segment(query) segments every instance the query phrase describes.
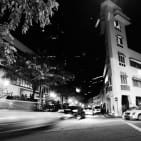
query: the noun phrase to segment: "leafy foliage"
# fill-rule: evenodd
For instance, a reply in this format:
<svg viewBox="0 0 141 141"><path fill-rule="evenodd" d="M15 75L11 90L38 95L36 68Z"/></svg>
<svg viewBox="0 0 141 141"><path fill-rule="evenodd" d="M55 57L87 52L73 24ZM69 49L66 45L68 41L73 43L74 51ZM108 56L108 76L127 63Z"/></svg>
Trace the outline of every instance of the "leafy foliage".
<svg viewBox="0 0 141 141"><path fill-rule="evenodd" d="M33 25L34 22L40 25L41 28L43 28L47 25L50 24L50 17L52 17L54 13L54 10L57 10L59 5L55 0L1 0L0 3L0 8L1 12L0 16L2 20L2 23L0 24L8 23L8 29L11 30L15 30L21 22L22 26L22 30L24 34L25 33L28 31L29 27Z"/></svg>
<svg viewBox="0 0 141 141"><path fill-rule="evenodd" d="M14 63L15 59L16 61L14 54L16 51L13 41L14 39L9 32L9 31L14 30L20 25L22 28L22 33L24 33L25 34L34 23L37 23L44 31L45 26L51 24L50 19L53 15L56 10L58 10L58 8L59 4L54 0L0 0L0 42L1 56L3 57L2 53L3 54L5 55L4 57L7 61L9 63Z"/></svg>
<svg viewBox="0 0 141 141"><path fill-rule="evenodd" d="M48 57L46 60L40 56L30 56L23 53L20 53L17 57L17 61L15 62L11 65L7 65L7 66L12 72L16 72L17 75L21 77L21 78L29 81L32 85L33 91L33 96L36 90L39 90L39 87L50 87L55 86L62 85L66 84L74 79L74 76L68 72L67 72L62 68L56 65L52 64ZM8 75L9 71L7 74L7 76L11 77L11 74L9 74Z"/></svg>
<svg viewBox="0 0 141 141"><path fill-rule="evenodd" d="M13 38L9 32L8 27L7 29L7 25L6 25L1 26L0 24L0 54L1 58L6 59L7 63L10 64L14 63L16 61L16 57L15 54L17 51L15 47L14 46Z"/></svg>

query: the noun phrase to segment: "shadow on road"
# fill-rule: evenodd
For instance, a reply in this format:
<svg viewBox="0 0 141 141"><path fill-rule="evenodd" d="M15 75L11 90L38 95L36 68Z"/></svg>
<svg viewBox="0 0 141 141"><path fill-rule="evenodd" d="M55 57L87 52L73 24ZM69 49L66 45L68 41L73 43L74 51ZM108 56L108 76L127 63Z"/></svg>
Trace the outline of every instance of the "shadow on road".
<svg viewBox="0 0 141 141"><path fill-rule="evenodd" d="M5 141L9 139L16 138L21 136L25 136L26 134L26 136L30 134L31 134L44 130L48 130L53 128L57 125L55 124L52 124L48 125L35 128L31 128L27 129L23 130L25 129L21 130L19 130L10 132L0 133L0 141Z"/></svg>

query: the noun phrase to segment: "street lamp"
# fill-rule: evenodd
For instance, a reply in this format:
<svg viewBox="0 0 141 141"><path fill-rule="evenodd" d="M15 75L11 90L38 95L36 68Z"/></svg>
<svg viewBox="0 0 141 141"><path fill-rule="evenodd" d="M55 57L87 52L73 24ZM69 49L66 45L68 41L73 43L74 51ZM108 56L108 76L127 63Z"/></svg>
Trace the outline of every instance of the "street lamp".
<svg viewBox="0 0 141 141"><path fill-rule="evenodd" d="M5 79L3 83L3 84L5 87L9 85L10 83L11 82L7 79Z"/></svg>
<svg viewBox="0 0 141 141"><path fill-rule="evenodd" d="M79 93L81 92L81 89L80 88L76 88L76 92Z"/></svg>
<svg viewBox="0 0 141 141"><path fill-rule="evenodd" d="M68 100L69 105L70 104L74 101L70 98Z"/></svg>
<svg viewBox="0 0 141 141"><path fill-rule="evenodd" d="M49 93L50 97L55 98L57 97L55 96L57 96L55 92L52 91Z"/></svg>

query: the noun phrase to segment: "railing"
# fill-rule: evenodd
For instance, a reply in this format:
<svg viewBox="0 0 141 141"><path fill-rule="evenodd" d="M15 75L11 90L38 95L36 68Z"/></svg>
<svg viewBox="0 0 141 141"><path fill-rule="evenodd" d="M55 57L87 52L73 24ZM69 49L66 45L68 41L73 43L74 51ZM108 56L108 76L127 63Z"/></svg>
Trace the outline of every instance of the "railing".
<svg viewBox="0 0 141 141"><path fill-rule="evenodd" d="M130 88L129 85L121 85L121 90L128 90L129 92Z"/></svg>

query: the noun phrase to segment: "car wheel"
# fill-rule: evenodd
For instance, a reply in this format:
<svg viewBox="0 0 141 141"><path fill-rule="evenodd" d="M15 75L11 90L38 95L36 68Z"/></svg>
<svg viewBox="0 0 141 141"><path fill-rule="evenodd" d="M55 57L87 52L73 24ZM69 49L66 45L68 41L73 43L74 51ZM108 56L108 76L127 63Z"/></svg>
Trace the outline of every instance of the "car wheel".
<svg viewBox="0 0 141 141"><path fill-rule="evenodd" d="M138 115L138 120L141 120L141 114Z"/></svg>

